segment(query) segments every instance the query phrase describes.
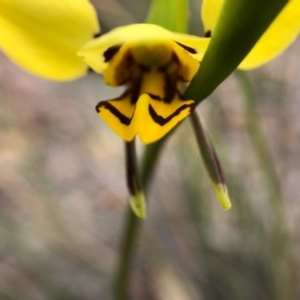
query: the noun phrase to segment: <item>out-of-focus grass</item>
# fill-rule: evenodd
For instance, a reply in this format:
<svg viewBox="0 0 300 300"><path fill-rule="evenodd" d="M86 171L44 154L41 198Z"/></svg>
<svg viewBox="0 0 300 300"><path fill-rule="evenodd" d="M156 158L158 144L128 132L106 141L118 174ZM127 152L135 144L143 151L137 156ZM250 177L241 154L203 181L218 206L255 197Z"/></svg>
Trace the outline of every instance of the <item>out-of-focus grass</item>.
<svg viewBox="0 0 300 300"><path fill-rule="evenodd" d="M282 207L274 210L272 206L273 185L266 182L263 167L256 154L248 126L249 115L245 110L244 97L235 78L231 77L207 100L198 109L207 125L223 165L233 205L229 212L222 211L212 193L210 183L202 166L196 143L188 121L168 141L159 161L149 193L148 219L144 225L134 265L132 291L135 299L281 299L289 299L279 294L277 282L286 275L281 270L285 270L292 279L279 290L294 290L300 263L297 254L292 266L286 264L285 255L291 251L296 255L299 251L299 232L300 164L299 157L300 149L299 94L300 63L298 56L300 45L298 40L287 52L270 64L251 73L259 102L258 109L261 118L263 134L273 160L281 191ZM123 143L99 119L93 108L98 101L118 96L120 92L103 86L101 76L93 74L76 82L61 84L42 81L20 70L0 54L0 276L0 299L110 299L110 287L116 265L124 217L127 210L123 152ZM133 20L142 21L146 13L146 2L131 7L128 2L114 2L119 8L115 10L100 0L98 6L101 18L101 7L118 16L106 18L103 28L112 26L109 21L129 23ZM192 9L193 24L199 13ZM200 5L196 1L190 5L194 8ZM192 32L197 33L199 29L192 27ZM299 299L299 293L290 299ZM278 212L284 220L279 221Z"/></svg>
<svg viewBox="0 0 300 300"><path fill-rule="evenodd" d="M286 80L287 78L275 78L273 89L277 89L275 94L271 89L268 97L274 97L273 103L269 103L268 111L270 115L263 114L263 109L268 104L263 102L266 95L257 94L259 102L255 104L256 99L244 99L243 90L237 90L237 82L232 78L220 88L221 92L215 94L219 97L207 105L210 117L204 116L207 120L225 167L230 194L233 202L233 208L225 218L223 211L215 211L214 204L205 202L209 197L207 191L208 182L205 177L206 184L198 180L205 175L195 162L196 154L195 145L190 142L182 145L181 155L179 155L185 178L184 183L193 223L198 233L200 250L195 253L200 257L202 272L206 274L204 282L199 282L208 295L204 298L229 299L252 299L254 294L257 299L297 299L297 277L295 272L298 267L295 263L293 255L297 246L290 241L297 239L297 232L291 230L290 206L294 206L300 195L297 187L294 186L296 198L288 199L285 195L291 192L286 186L287 180L280 175L280 167L284 167L279 153L269 146L268 142L277 143L278 147L287 148L286 139L280 144L280 138L281 130L274 130L273 125L265 128L268 116L280 128L279 118L283 118L281 109L286 112L291 102L286 102L285 92L296 87ZM273 73L268 73L263 76L257 70L254 74L256 91L263 90L262 85L272 82ZM227 102L224 106L220 105L230 98L234 101L240 95L240 99L237 107ZM293 69L295 73L299 75L299 69L292 65L286 66L285 72L289 68L289 73ZM294 150L296 169L300 166L296 162L297 146ZM276 100L280 102L280 109L276 108ZM285 131L283 136L287 137L292 133ZM227 124L224 124L225 117L224 112L227 116ZM221 220L211 219L217 215ZM225 85L230 92L225 93ZM276 62L274 62L272 67L276 69ZM279 61L277 67L283 67ZM292 125L285 124L287 129ZM300 104L293 103L297 108ZM289 50L292 57L293 52ZM233 137L238 139L233 141ZM295 170L290 172L299 172Z"/></svg>

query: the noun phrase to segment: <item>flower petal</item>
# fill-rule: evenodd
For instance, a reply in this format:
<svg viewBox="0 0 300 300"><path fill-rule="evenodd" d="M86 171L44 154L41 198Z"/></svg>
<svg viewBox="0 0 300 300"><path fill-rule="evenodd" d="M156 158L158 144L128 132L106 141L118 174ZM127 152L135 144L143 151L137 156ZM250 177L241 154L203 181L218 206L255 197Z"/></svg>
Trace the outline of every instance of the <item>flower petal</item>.
<svg viewBox="0 0 300 300"><path fill-rule="evenodd" d="M182 44L177 42L173 44L173 49L177 56L180 62L180 77L182 81L188 82L192 80L198 69L200 64L199 63L193 56L194 54L189 55L193 48L191 48L185 44Z"/></svg>
<svg viewBox="0 0 300 300"><path fill-rule="evenodd" d="M122 96L116 99L101 102L96 106L96 110L98 114L110 127L116 134L126 141L132 141L137 133L137 125L136 118L134 118L135 104L131 104L131 94L125 92Z"/></svg>
<svg viewBox="0 0 300 300"><path fill-rule="evenodd" d="M149 71L143 75L143 80L134 83L128 86L126 90L121 97L112 100L100 102L96 108L98 114L112 129L119 136L126 141L132 141L138 134L142 142L146 144L151 143L159 139L169 132L175 125L189 115L194 106L194 100L182 100L178 89L173 89L166 91L168 85L164 79L164 73L155 71ZM138 99L136 98L140 92L141 96ZM175 84L170 82L169 84Z"/></svg>
<svg viewBox="0 0 300 300"><path fill-rule="evenodd" d="M150 65L160 67L164 66L173 59L179 61L179 76L182 81L188 82L193 78L199 67L199 63L196 59L192 57L186 49L186 47L171 40L167 40L160 44L151 43L139 45L139 44L135 42L127 43L123 46L116 45L109 48L104 52L105 61L110 62L102 72L106 83L111 86L119 86L130 80L134 77L142 76L141 72L136 65L144 66L145 67ZM157 79L159 76L163 80L164 76L159 71L154 80L156 85L160 85ZM147 88L152 85L151 84L147 84ZM176 58L172 57L175 53ZM94 57L98 59L99 55Z"/></svg>
<svg viewBox="0 0 300 300"><path fill-rule="evenodd" d="M159 26L151 24L133 24L130 25L119 27L100 37L90 41L82 47L78 53L78 55L84 57L85 62L92 68L97 72L102 73L108 65L108 61L105 57L105 52L112 47L126 43L135 42L140 41L140 42L152 40L163 40L171 36L171 32Z"/></svg>
<svg viewBox="0 0 300 300"><path fill-rule="evenodd" d="M83 75L87 72L87 66L76 54L82 45L93 38L93 35L99 33L99 27L95 10L88 0L32 0L28 1L22 0L0 0L0 48L18 65L38 76L53 80L70 80Z"/></svg>
<svg viewBox="0 0 300 300"><path fill-rule="evenodd" d="M290 0L288 3L276 18L269 27L240 65L238 69L249 69L259 67L259 66L268 62L283 52L296 38L300 29L300 0ZM205 32L212 32L215 26L221 10L224 0L203 0L201 12L202 18L204 24Z"/></svg>
<svg viewBox="0 0 300 300"><path fill-rule="evenodd" d="M300 0L293 0L288 2L288 3L274 21L263 35L258 42L240 65L238 69L250 69L255 68L261 65L266 63L272 59L279 55L295 40L299 33L300 27Z"/></svg>
<svg viewBox="0 0 300 300"><path fill-rule="evenodd" d="M186 50L191 56L199 61L201 61L206 51L210 41L210 39L208 38L199 37L185 34L173 33L173 38L175 42L176 42Z"/></svg>
<svg viewBox="0 0 300 300"><path fill-rule="evenodd" d="M135 24L117 28L102 36L89 42L81 48L77 55L83 56L86 63L97 72L102 73L107 67L109 60L106 59L105 54L108 50L123 44L130 49L130 45L148 43L152 41L157 45L161 40L163 45L172 42L176 42L188 48L192 48L195 52L186 51L197 60L201 60L210 40L204 38L171 32L159 26L151 24ZM120 51L126 52L121 47Z"/></svg>
<svg viewBox="0 0 300 300"><path fill-rule="evenodd" d="M204 28L205 33L208 35L207 33L212 33L213 29L214 29L220 13L224 0L203 0L201 10L201 17L203 22Z"/></svg>
<svg viewBox="0 0 300 300"><path fill-rule="evenodd" d="M165 135L182 120L189 115L194 108L194 100L182 100L179 84L177 82L176 78L172 78L171 74L166 77L164 73L155 70L144 73L141 85L140 93L141 95L138 100L136 106L135 114L137 134L143 143L147 144L157 141Z"/></svg>
<svg viewBox="0 0 300 300"><path fill-rule="evenodd" d="M127 89L123 96L117 99L98 103L97 110L100 117L121 137L126 141L130 141L138 134L143 143L151 143L161 138L166 134L179 122L189 115L194 106L194 100L184 100L180 91L180 81L190 81L199 67L199 61L192 56L198 54L196 50L180 42L186 42L195 43L191 45L200 48L195 42L196 38L189 40L189 36L176 34L156 25L148 24L135 24L118 28L94 41L89 42L78 52L93 69L103 74L106 83L112 86L126 85Z"/></svg>
<svg viewBox="0 0 300 300"><path fill-rule="evenodd" d="M193 100L182 101L177 97L173 99L171 103L165 103L156 99L154 99L148 94L143 94L139 99L137 105L135 113L137 117L137 124L138 134L142 142L146 144L152 143L158 140L164 136L172 129L181 121L188 116L195 106Z"/></svg>

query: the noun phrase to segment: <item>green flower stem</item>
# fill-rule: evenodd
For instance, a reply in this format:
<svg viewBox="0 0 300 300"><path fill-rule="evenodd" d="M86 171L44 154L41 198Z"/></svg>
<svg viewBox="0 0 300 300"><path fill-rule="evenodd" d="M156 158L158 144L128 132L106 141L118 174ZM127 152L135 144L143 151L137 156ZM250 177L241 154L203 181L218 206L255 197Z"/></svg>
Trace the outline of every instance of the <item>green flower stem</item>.
<svg viewBox="0 0 300 300"><path fill-rule="evenodd" d="M128 289L129 276L130 268L133 256L134 251L135 241L137 240L140 227L142 221L132 212L131 208L128 208L128 210L125 222L124 231L122 238L120 255L120 259L117 271L116 278L116 285L114 290L115 298L117 300L126 300L128 297L127 289ZM167 137L155 143L148 145L145 149L142 160L141 165L141 172L140 176L143 188L146 191L149 184L158 158L163 145Z"/></svg>
<svg viewBox="0 0 300 300"><path fill-rule="evenodd" d="M141 220L134 214L131 208L128 208L127 216L125 222L124 232L122 236L123 238L121 245L120 261L118 266L116 278L116 286L114 290L115 294L115 300L123 299L127 299L128 295L127 294L127 289L129 278L130 265L132 260L135 241L137 238Z"/></svg>
<svg viewBox="0 0 300 300"><path fill-rule="evenodd" d="M242 91L245 97L245 109L248 131L250 135L250 140L262 172L263 177L269 196L269 205L272 214L271 219L271 228L269 244L274 260L273 266L274 282L274 286L276 289L276 299L295 299L295 291L294 270L294 265L290 237L289 239L288 227L286 222L285 211L279 179L278 179L271 154L268 147L267 141L263 133L259 111L258 101L251 81L247 73L242 71L237 71L236 74Z"/></svg>

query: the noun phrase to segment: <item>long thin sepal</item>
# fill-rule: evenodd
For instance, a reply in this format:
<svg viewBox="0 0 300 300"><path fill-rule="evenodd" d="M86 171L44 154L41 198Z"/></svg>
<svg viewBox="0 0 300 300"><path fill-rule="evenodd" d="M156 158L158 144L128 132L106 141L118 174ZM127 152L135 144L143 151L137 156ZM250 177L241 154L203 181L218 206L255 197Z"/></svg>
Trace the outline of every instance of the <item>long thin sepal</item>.
<svg viewBox="0 0 300 300"><path fill-rule="evenodd" d="M130 205L132 209L136 216L142 219L146 219L146 203L143 191L142 190L141 184L138 172L136 157L135 144L134 139L133 141L125 143L126 161L126 169L127 185L130 196Z"/></svg>
<svg viewBox="0 0 300 300"><path fill-rule="evenodd" d="M224 174L219 160L209 137L202 125L200 119L195 111L191 113L191 118L195 134L201 155L207 171L209 175L215 194L221 206L224 210L228 210L231 208L231 204L227 188L225 181Z"/></svg>

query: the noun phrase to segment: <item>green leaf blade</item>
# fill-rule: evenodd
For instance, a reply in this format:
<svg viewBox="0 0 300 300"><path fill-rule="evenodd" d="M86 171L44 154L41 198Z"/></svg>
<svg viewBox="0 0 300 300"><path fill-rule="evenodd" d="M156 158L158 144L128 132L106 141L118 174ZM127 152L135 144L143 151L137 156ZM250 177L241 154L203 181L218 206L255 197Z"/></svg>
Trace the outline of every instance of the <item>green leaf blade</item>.
<svg viewBox="0 0 300 300"><path fill-rule="evenodd" d="M149 23L159 25L169 30L176 32L184 33L187 31L188 5L188 0L153 0L150 7L148 15L146 19L146 23Z"/></svg>

